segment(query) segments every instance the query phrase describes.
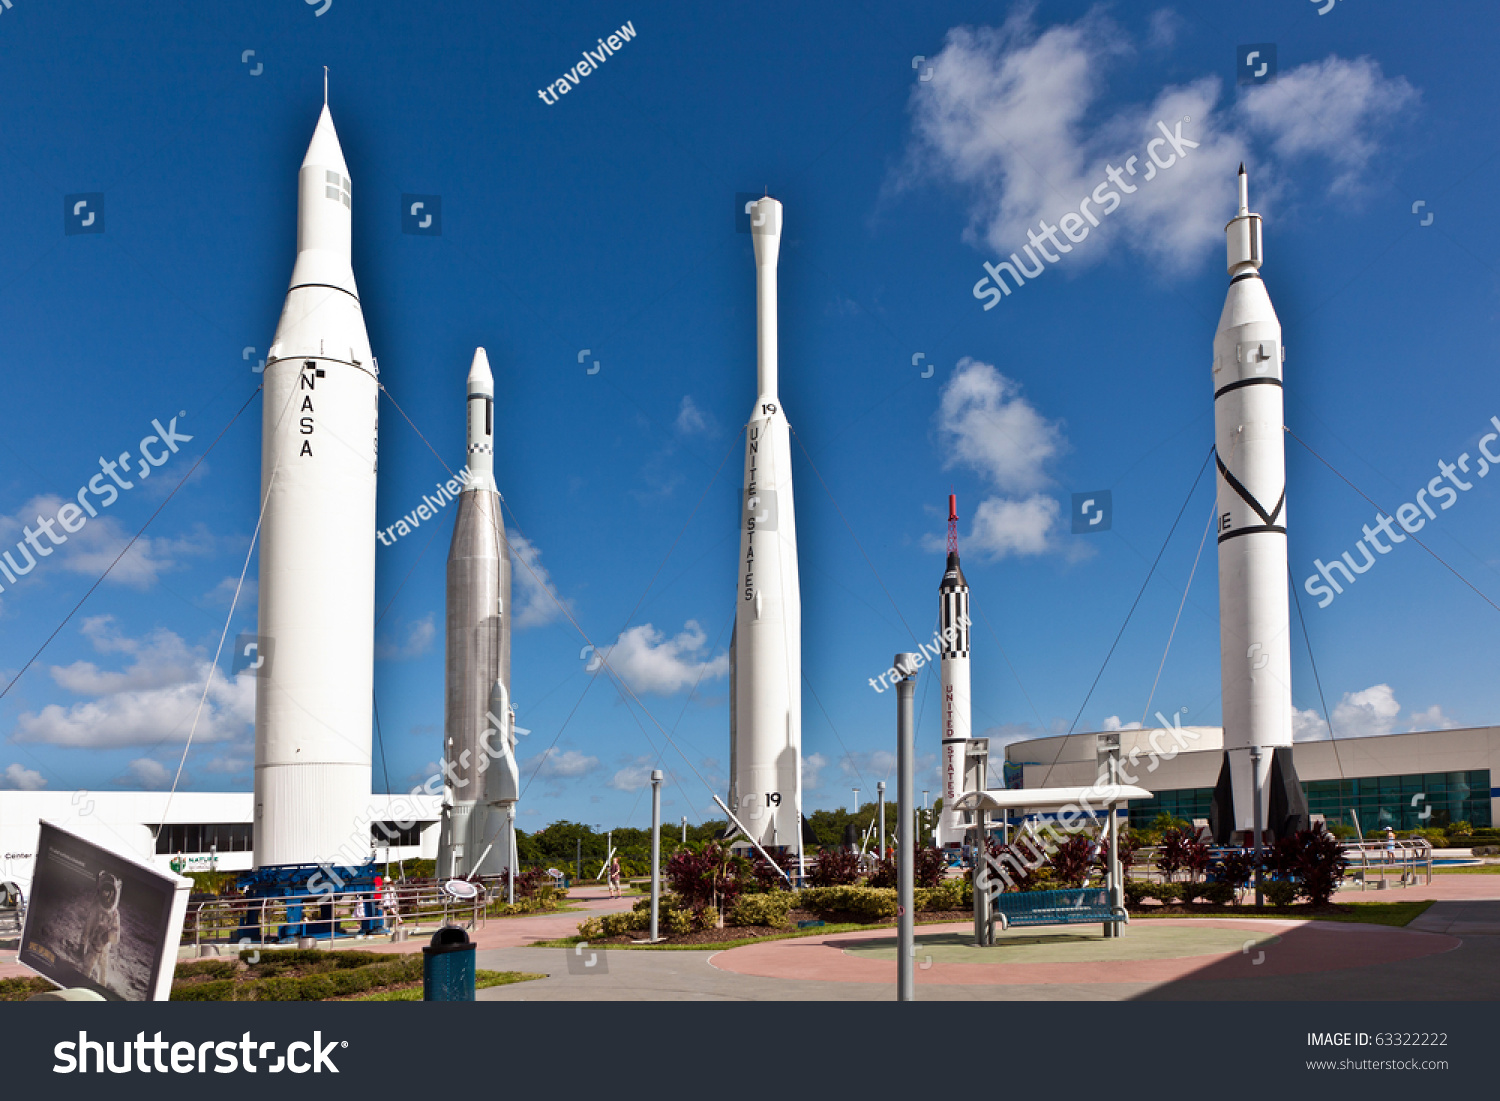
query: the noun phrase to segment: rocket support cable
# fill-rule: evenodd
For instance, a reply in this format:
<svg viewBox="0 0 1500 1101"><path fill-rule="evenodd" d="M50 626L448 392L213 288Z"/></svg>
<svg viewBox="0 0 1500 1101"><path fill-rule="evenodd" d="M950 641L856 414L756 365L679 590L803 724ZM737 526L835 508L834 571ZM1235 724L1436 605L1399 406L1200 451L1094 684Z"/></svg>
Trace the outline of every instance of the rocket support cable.
<svg viewBox="0 0 1500 1101"><path fill-rule="evenodd" d="M1169 531L1101 666L1077 714L1066 735L1059 739L1058 749L1044 776L1041 786L1045 787L1051 772L1059 760L1067 739L1074 731L1105 670L1139 603L1201 479L1215 453L1214 447L1210 447Z"/></svg>
<svg viewBox="0 0 1500 1101"><path fill-rule="evenodd" d="M1371 505L1375 507L1380 515L1394 516L1371 498L1288 428L1283 430ZM1423 549L1496 611L1500 611L1500 605L1498 605L1434 551L1412 533L1408 531L1407 536Z"/></svg>
<svg viewBox="0 0 1500 1101"><path fill-rule="evenodd" d="M607 649L601 650L595 646L594 651L600 662L600 668L608 672L622 696L628 695L664 736L666 740L678 753L689 768L711 794L716 795L713 788L694 765L691 760L674 741L670 733L655 717L618 673L610 666L606 655ZM592 642L587 633L577 621L568 607L558 596L537 574L529 562L524 557L517 555L517 559L530 573L538 585L552 600L562 615L586 642L593 647ZM391 394L388 388L377 380L380 389L387 397L413 430L439 461L440 465L452 475L451 469L441 455L421 431ZM550 754L561 734L579 707L597 675L596 671L585 690L560 729L552 744L543 756L543 763ZM689 517L689 522L696 513L714 483L712 480ZM720 466L720 472L734 446L739 441L736 437ZM522 794L528 789L541 767L539 763L537 772L534 772ZM524 539L524 534L517 523L516 532ZM665 559L657 571L658 575L665 564ZM509 508L508 504L501 498L503 507ZM514 510L510 509L512 520L515 520ZM716 481L718 474L717 470L713 479ZM637 610L642 602L638 601L636 608ZM651 747L654 753L656 749L653 743ZM648 744L652 743L649 736L647 736ZM677 536L680 541L682 532ZM687 530L685 523L683 531ZM640 600L644 601L644 594ZM653 575L653 584L656 575ZM675 549L676 540L673 545Z"/></svg>
<svg viewBox="0 0 1500 1101"><path fill-rule="evenodd" d="M258 386L188 471L114 559L89 588L48 637L34 653L0 693L0 699L4 698L34 662L141 537L213 449L262 389Z"/></svg>
<svg viewBox="0 0 1500 1101"><path fill-rule="evenodd" d="M1146 720L1168 656L1182 612L1186 604L1206 540L1207 535L1213 524L1217 509L1217 500L1211 504L1210 514L1200 541L1199 547L1172 626L1161 661L1144 709L1140 726L1145 727Z"/></svg>
<svg viewBox="0 0 1500 1101"><path fill-rule="evenodd" d="M1331 716L1326 703L1311 646L1310 639L1293 578L1288 563L1288 578L1302 628L1312 670L1319 697L1324 713L1324 720L1329 732L1329 740L1333 747L1337 766L1342 780L1345 776L1338 747L1338 741L1332 729Z"/></svg>

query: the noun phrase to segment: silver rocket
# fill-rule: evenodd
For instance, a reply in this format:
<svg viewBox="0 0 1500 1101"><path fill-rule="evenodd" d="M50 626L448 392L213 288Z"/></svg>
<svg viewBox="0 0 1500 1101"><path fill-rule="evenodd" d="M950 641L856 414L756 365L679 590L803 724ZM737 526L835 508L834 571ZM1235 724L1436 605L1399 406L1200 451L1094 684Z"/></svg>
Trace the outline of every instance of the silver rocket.
<svg viewBox="0 0 1500 1101"><path fill-rule="evenodd" d="M1211 807L1211 826L1218 841L1229 841L1235 833L1255 829L1254 793L1258 788L1262 826L1278 837L1307 825L1307 806L1293 765L1283 381L1284 352L1281 327L1259 272L1263 259L1261 217L1249 211L1247 175L1240 165L1238 213L1226 226L1229 288L1213 346L1221 644L1221 677L1225 757ZM1252 750L1261 749L1257 778Z"/></svg>
<svg viewBox="0 0 1500 1101"><path fill-rule="evenodd" d="M349 865L369 858L368 825L362 837L354 824L367 822L370 795L375 565L375 529L378 371L371 351L351 266L352 184L326 101L299 173L297 256L285 302L264 370L259 595L260 675L257 682L254 794L254 858L257 867L330 861Z"/></svg>
<svg viewBox="0 0 1500 1101"><path fill-rule="evenodd" d="M939 847L961 845L968 829L964 823L964 812L954 809L954 801L965 792L963 787L966 743L972 737L969 653L969 588L960 565L957 543L957 521L956 496L950 493L950 505L947 564L940 586L941 706L942 710L940 767L944 808L937 823L936 842Z"/></svg>
<svg viewBox="0 0 1500 1101"><path fill-rule="evenodd" d="M757 282L758 394L747 428L735 625L731 650L731 755L730 808L758 844L802 851L800 742L801 728L800 595L790 455L790 430L778 396L777 270L783 206L776 200L765 198L750 205Z"/></svg>
<svg viewBox="0 0 1500 1101"><path fill-rule="evenodd" d="M494 472L494 379L484 348L476 349L467 381L467 474L460 494L447 564L444 765L446 795L439 841L439 875L496 874L512 865L512 845L507 808L519 798L514 747L514 713L510 702L511 564Z"/></svg>

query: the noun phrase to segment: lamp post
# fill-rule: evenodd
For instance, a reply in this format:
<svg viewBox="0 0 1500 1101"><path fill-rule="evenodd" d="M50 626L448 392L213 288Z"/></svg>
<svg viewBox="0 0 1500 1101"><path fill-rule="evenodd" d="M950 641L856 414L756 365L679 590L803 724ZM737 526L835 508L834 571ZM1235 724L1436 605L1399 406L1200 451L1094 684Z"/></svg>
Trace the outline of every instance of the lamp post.
<svg viewBox="0 0 1500 1101"><path fill-rule="evenodd" d="M1255 871L1255 903L1258 908L1264 905L1262 866L1262 844L1263 824L1261 794L1261 779L1260 764L1262 757L1261 746L1251 746L1249 752L1252 765L1252 783Z"/></svg>
<svg viewBox="0 0 1500 1101"><path fill-rule="evenodd" d="M886 853L885 800L885 791L886 785L884 781L878 781L877 785L878 821L879 857L883 860Z"/></svg>
<svg viewBox="0 0 1500 1101"><path fill-rule="evenodd" d="M857 815L859 808L859 800L858 798L860 790L857 786L851 790L853 790L853 803L852 812Z"/></svg>
<svg viewBox="0 0 1500 1101"><path fill-rule="evenodd" d="M651 875L651 899L649 939L654 944L658 939L658 926L660 891L660 842L661 820L661 787L663 776L662 770L653 770L651 775L652 793Z"/></svg>
<svg viewBox="0 0 1500 1101"><path fill-rule="evenodd" d="M917 668L914 653L897 654L892 665L902 677L897 682L897 782L898 786L897 861L898 922L898 1001L914 1001L914 838L914 792L913 703ZM880 786L883 807L883 782ZM882 812L882 834L885 820Z"/></svg>

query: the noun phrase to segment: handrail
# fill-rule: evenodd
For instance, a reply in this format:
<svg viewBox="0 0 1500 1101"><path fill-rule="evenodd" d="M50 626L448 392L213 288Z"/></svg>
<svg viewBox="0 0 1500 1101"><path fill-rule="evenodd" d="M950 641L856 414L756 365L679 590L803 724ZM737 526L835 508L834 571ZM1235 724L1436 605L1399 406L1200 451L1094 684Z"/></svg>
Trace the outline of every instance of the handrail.
<svg viewBox="0 0 1500 1101"><path fill-rule="evenodd" d="M487 923L489 905L505 898L505 876L489 876L478 879L479 893L471 900L459 900L444 890L440 882L417 884L387 884L378 890L346 890L335 894L317 893L251 898L227 897L198 900L190 910L191 944L200 951L206 930L210 939L231 938L248 923L244 920L253 909L258 944L275 940L275 926L286 922L286 908L297 906L318 908L313 914L302 918L339 931L345 922L379 922L383 932L391 926L418 925L424 918L440 919L443 926L464 920L471 929ZM384 902L393 895L395 906L388 910ZM183 943L188 943L189 930L184 928ZM325 918L321 907L332 906ZM364 907L363 917L358 915L361 903ZM361 931L355 935L375 935Z"/></svg>

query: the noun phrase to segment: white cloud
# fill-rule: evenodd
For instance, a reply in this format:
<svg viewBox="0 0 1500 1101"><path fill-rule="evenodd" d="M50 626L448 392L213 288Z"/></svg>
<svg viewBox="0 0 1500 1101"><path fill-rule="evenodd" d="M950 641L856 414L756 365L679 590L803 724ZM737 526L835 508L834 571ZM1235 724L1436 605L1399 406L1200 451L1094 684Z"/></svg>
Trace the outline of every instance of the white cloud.
<svg viewBox="0 0 1500 1101"><path fill-rule="evenodd" d="M995 367L965 356L943 388L936 420L945 468L961 464L977 472L1005 494L1023 495L986 497L974 510L970 534L964 540L964 549L995 560L1011 555L1043 554L1060 546L1055 536L1062 509L1058 501L1037 491L1051 481L1045 466L1068 447L1059 424L1046 419L1020 393L1020 385L1001 374ZM946 544L930 535L924 541L928 550L941 551Z"/></svg>
<svg viewBox="0 0 1500 1101"><path fill-rule="evenodd" d="M1458 728L1460 724L1443 713L1440 705L1434 705L1424 711L1411 713L1408 722L1407 731L1444 730Z"/></svg>
<svg viewBox="0 0 1500 1101"><path fill-rule="evenodd" d="M600 650L610 669L636 692L670 695L695 686L702 680L723 677L729 673L729 660L727 652L711 658L706 655L706 634L696 621L688 619L682 632L668 640L649 623L625 630L615 643Z"/></svg>
<svg viewBox="0 0 1500 1101"><path fill-rule="evenodd" d="M16 578L14 583L5 578L4 587L12 589L27 582L36 573L45 573L53 561L63 570L95 577L103 573L127 545L132 534L115 518L103 512L94 518L83 517L83 527L70 534L55 519L60 508L71 502L54 495L40 495L23 504L14 514L0 516L0 548L7 568ZM190 535L178 538L142 535L108 575L108 581L143 590L151 587L161 573L176 565L176 557L211 552L215 540L201 524ZM50 521L55 540L45 535L42 521ZM32 541L26 540L26 529L32 530Z"/></svg>
<svg viewBox="0 0 1500 1101"><path fill-rule="evenodd" d="M965 241L998 259L1025 248L1028 232L1079 208L1113 168L1126 172L1129 157L1138 158L1134 176L1124 175L1119 203L1072 248L1066 264L1075 267L1101 259L1118 243L1170 270L1191 267L1222 248L1237 165L1261 145L1282 163L1315 154L1331 159L1339 170L1329 190L1342 195L1379 149L1378 137L1418 96L1403 78L1385 79L1375 61L1332 57L1284 72L1274 84L1249 88L1222 105L1223 83L1214 75L1163 88L1152 100L1109 109L1102 107L1109 70L1135 49L1123 30L1096 9L1072 23L1039 28L1033 19L1035 4L1024 5L1000 27L951 28L929 81L915 83L912 91L913 141L896 186L903 189L930 177L955 181L970 199ZM1145 143L1184 119L1182 135L1198 146L1185 148L1169 169L1150 170ZM1263 211L1275 197L1275 180L1286 176L1285 164L1273 162L1254 173ZM1158 49L1175 34L1175 20L1160 13L1152 18L1147 44ZM1107 198L1090 209L1103 211Z"/></svg>
<svg viewBox="0 0 1500 1101"><path fill-rule="evenodd" d="M599 768L600 763L597 757L584 754L576 750L558 751L554 749L545 756L535 774L540 778L556 779L575 778L590 774ZM536 759L532 758L520 766L521 771L529 775L536 766Z"/></svg>
<svg viewBox="0 0 1500 1101"><path fill-rule="evenodd" d="M164 790L171 785L177 769L169 768L150 758L138 758L130 762L126 776L115 782L120 785L130 787L138 787L145 790Z"/></svg>
<svg viewBox="0 0 1500 1101"><path fill-rule="evenodd" d="M828 763L826 758L821 753L814 753L802 757L802 782L804 791L815 791L821 789L822 771Z"/></svg>
<svg viewBox="0 0 1500 1101"><path fill-rule="evenodd" d="M560 602L554 585L546 568L540 563L540 552L533 543L512 529L507 534L512 562L512 594L513 628L522 629L551 623L561 615Z"/></svg>
<svg viewBox="0 0 1500 1101"><path fill-rule="evenodd" d="M1293 706L1293 742L1324 740L1330 738L1327 722L1313 709L1300 710Z"/></svg>
<svg viewBox="0 0 1500 1101"><path fill-rule="evenodd" d="M945 469L960 465L970 467L1004 492L1028 492L1044 487L1049 481L1044 469L1046 462L1060 454L1066 445L1059 424L1047 420L1021 394L1021 386L990 365L964 356L942 390L937 418Z"/></svg>
<svg viewBox="0 0 1500 1101"><path fill-rule="evenodd" d="M1399 719L1401 707L1390 685L1381 683L1357 692L1345 693L1333 710L1333 729L1338 739L1384 736L1396 732L1398 725L1405 732L1454 729L1460 724L1444 714L1440 705L1435 705L1423 711L1410 713L1404 724ZM1293 708L1293 741L1327 740L1330 736L1329 725L1314 709L1300 710Z"/></svg>
<svg viewBox="0 0 1500 1101"><path fill-rule="evenodd" d="M614 776L609 782L610 787L623 791L634 791L649 786L652 772L656 766L656 758L648 755L634 758L633 762L615 772Z"/></svg>
<svg viewBox="0 0 1500 1101"><path fill-rule="evenodd" d="M395 661L413 659L426 653L431 647L436 635L435 620L435 613L429 613L426 617L407 626L405 639L397 643L382 641L376 647L376 659Z"/></svg>
<svg viewBox="0 0 1500 1101"><path fill-rule="evenodd" d="M1133 721L1122 724L1119 715L1112 715L1104 720L1103 725L1099 728L1103 731L1111 731L1134 730L1142 729L1142 724L1138 721Z"/></svg>
<svg viewBox="0 0 1500 1101"><path fill-rule="evenodd" d="M110 616L88 618L79 630L101 654L125 654L133 660L122 670L104 670L91 661L51 667L50 674L58 685L76 696L93 697L66 707L55 703L19 716L12 736L14 741L94 748L149 746L185 741L203 696L205 679L209 685L194 740L199 743L223 742L245 734L247 724L254 723L255 678L244 674L230 681L201 651L189 648L177 634L159 629L140 639L119 635Z"/></svg>
<svg viewBox="0 0 1500 1101"><path fill-rule="evenodd" d="M1055 534L1062 507L1056 499L1035 493L1022 501L996 497L983 500L975 511L971 532L963 541L964 549L974 551L991 560L997 560L1010 555L1020 556L1042 554L1056 547Z"/></svg>
<svg viewBox="0 0 1500 1101"><path fill-rule="evenodd" d="M233 602L237 610L255 607L258 600L258 578L253 570L247 572L242 585L238 574L226 577L203 597L206 601L212 605L228 608ZM236 588L240 589L236 600Z"/></svg>
<svg viewBox="0 0 1500 1101"><path fill-rule="evenodd" d="M698 407L690 395L685 395L682 399L680 410L675 422L676 431L685 435L710 433L715 426L712 418Z"/></svg>
<svg viewBox="0 0 1500 1101"><path fill-rule="evenodd" d="M1417 104L1421 96L1404 77L1384 78L1380 65L1368 57L1348 61L1331 56L1321 61L1306 64L1278 77L1274 83L1252 87L1243 98L1241 111L1251 129L1265 137L1273 153L1287 160L1310 154L1328 159L1337 171L1329 189L1334 194L1348 194L1360 189L1360 178L1380 149L1375 135L1391 120Z"/></svg>
<svg viewBox="0 0 1500 1101"><path fill-rule="evenodd" d="M31 791L41 790L47 786L47 782L40 772L25 767L19 763L11 763L0 774L0 789L8 790Z"/></svg>
<svg viewBox="0 0 1500 1101"><path fill-rule="evenodd" d="M1333 725L1338 738L1379 736L1392 733L1401 708L1389 684L1378 684L1360 691L1345 694L1333 710Z"/></svg>

